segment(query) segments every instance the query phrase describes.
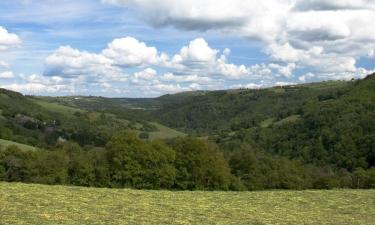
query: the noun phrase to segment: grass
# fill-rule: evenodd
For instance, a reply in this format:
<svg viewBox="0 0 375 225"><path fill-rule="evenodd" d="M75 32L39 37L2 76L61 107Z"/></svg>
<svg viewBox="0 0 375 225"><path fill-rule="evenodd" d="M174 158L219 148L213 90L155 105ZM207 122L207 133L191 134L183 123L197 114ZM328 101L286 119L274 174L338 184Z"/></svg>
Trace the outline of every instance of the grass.
<svg viewBox="0 0 375 225"><path fill-rule="evenodd" d="M0 146L6 147L14 145L23 150L36 150L36 148L32 146L27 145L14 142L2 139L0 139Z"/></svg>
<svg viewBox="0 0 375 225"><path fill-rule="evenodd" d="M175 130L165 126L158 123L150 123L153 125L157 127L158 131L149 133L149 138L150 140L161 139L165 139L177 137L181 137L186 136L186 134Z"/></svg>
<svg viewBox="0 0 375 225"><path fill-rule="evenodd" d="M268 119L267 119L261 122L260 126L263 128L266 128L272 125L275 120L275 118L270 118Z"/></svg>
<svg viewBox="0 0 375 225"><path fill-rule="evenodd" d="M260 123L260 127L265 128L270 127L272 125L282 125L288 123L293 123L299 120L300 118L300 116L298 115L292 115L276 122L275 123L276 119L274 118L270 118L265 120Z"/></svg>
<svg viewBox="0 0 375 225"><path fill-rule="evenodd" d="M36 98L32 98L33 101L44 108L51 112L54 112L63 114L66 116L74 116L72 115L76 112L84 112L84 111L79 109L67 106L61 105L61 104L44 101Z"/></svg>
<svg viewBox="0 0 375 225"><path fill-rule="evenodd" d="M35 184L0 183L0 224L145 224L285 224L337 224L341 225L350 224L375 224L375 190L341 190L319 191L273 191L251 192L188 192L148 191L124 189L102 189L75 187L34 185Z"/></svg>
<svg viewBox="0 0 375 225"><path fill-rule="evenodd" d="M58 103L48 102L41 99L35 98L34 97L33 101L49 111L54 112L60 113L66 116L71 118L74 117L74 113L77 112L81 112L81 113L85 112L85 111L81 109L63 105ZM158 131L153 132L149 132L149 140L162 139L174 138L175 137L183 136L187 135L183 133L170 128L165 126L158 123L150 123L157 127ZM90 119L94 121L98 119L101 114L102 113L92 112L90 114L89 112ZM117 119L120 125L121 124L126 125L130 123L128 120L121 119L117 118ZM142 132L140 129L142 128L142 125L137 123L134 132L138 133L138 134ZM106 116L110 116L115 118L117 117L111 114L107 113L106 112Z"/></svg>
<svg viewBox="0 0 375 225"><path fill-rule="evenodd" d="M275 125L282 125L286 123L293 123L299 120L302 117L299 115L294 115L287 117L275 123Z"/></svg>

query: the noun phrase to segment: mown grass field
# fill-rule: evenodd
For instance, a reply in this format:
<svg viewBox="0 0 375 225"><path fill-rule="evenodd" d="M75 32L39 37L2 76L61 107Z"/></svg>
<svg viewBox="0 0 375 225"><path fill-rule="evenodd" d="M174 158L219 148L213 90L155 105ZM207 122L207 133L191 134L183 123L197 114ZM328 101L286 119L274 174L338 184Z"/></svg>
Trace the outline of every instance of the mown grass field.
<svg viewBox="0 0 375 225"><path fill-rule="evenodd" d="M277 224L357 224L366 225L375 224L375 190L341 190L319 191L272 191L250 192L182 192L160 191L146 191L123 189L104 189L26 184L12 183L0 183L0 224L142 224Z"/></svg>

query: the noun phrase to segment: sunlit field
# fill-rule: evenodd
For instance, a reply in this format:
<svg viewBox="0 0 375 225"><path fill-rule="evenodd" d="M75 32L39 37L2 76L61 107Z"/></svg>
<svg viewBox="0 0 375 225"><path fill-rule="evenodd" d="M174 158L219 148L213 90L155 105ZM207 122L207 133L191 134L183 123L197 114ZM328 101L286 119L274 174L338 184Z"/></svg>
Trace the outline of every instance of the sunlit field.
<svg viewBox="0 0 375 225"><path fill-rule="evenodd" d="M0 224L137 224L337 224L341 225L346 224L375 224L375 190L280 191L238 192L189 192L153 191L122 189L104 189L58 186L52 186L12 183L0 183Z"/></svg>

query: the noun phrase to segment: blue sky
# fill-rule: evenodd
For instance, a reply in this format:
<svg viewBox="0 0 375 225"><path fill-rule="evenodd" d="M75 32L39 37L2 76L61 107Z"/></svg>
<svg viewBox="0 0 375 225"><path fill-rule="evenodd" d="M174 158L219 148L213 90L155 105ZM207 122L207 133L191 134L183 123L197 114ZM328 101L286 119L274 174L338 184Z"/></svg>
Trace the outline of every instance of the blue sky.
<svg viewBox="0 0 375 225"><path fill-rule="evenodd" d="M146 97L158 96L169 93L202 89L259 88L271 86L327 80L361 78L374 71L375 31L372 24L375 19L375 0L345 0L338 2L322 0L266 0L262 1L236 0L207 1L189 0L176 1L168 0L68 0L63 1L43 0L1 0L0 5L0 86L27 94L46 95L88 95Z"/></svg>

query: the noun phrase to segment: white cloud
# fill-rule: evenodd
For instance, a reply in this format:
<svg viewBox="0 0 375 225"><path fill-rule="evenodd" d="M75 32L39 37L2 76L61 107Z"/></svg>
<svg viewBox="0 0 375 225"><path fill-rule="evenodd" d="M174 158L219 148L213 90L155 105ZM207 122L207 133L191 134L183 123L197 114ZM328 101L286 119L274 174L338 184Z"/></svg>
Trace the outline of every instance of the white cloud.
<svg viewBox="0 0 375 225"><path fill-rule="evenodd" d="M215 49L212 49L208 44L203 38L197 38L189 43L189 45L182 48L180 51L179 55L175 55L173 59L174 63L179 63L186 64L186 65L198 63L198 64L205 63L213 63L217 60L217 55L219 51Z"/></svg>
<svg viewBox="0 0 375 225"><path fill-rule="evenodd" d="M171 57L165 54L158 54L158 50L154 47L150 47L134 38L126 37L127 38L116 39L112 42L99 54L82 51L73 48L69 46L62 46L46 58L45 63L46 66L44 74L47 76L60 76L66 78L76 78L80 76L102 78L117 80L126 78L125 70L133 68L155 66L167 69L170 73L177 74L173 79L183 82L189 81L194 82L205 82L210 77L236 79L249 79L272 74L272 68L267 68L267 66L255 65L248 67L244 65L236 65L228 62L228 58L230 54L230 49L225 49L221 52L218 50L210 47L208 43L202 38L193 39L187 46L182 47L178 54ZM142 80L151 79L156 76L156 71L150 67L141 72L138 72L133 75L132 82L136 83ZM282 74L286 76L290 76L293 69L289 67L285 68L281 66L276 69Z"/></svg>
<svg viewBox="0 0 375 225"><path fill-rule="evenodd" d="M21 40L17 35L13 33L9 33L4 27L0 26L0 51L2 50L6 50L12 47L16 47L20 45L21 44Z"/></svg>
<svg viewBox="0 0 375 225"><path fill-rule="evenodd" d="M351 9L363 9L374 8L375 6L375 1L371 0L342 0L338 1L326 0L299 0L301 1L297 1L296 8L300 10L330 10Z"/></svg>
<svg viewBox="0 0 375 225"><path fill-rule="evenodd" d="M265 47L265 52L273 59L280 63L295 63L297 67L301 68L305 67L321 73L329 67L329 72L335 72L344 76L359 69L355 65L358 58L367 56L370 49L375 49L375 29L373 29L375 18L375 0L342 0L338 1L322 0L265 0L261 1L245 0L208 0L204 1L196 0L175 1L171 0L103 0L104 2L127 6L138 11L141 17L154 26L170 26L184 30L217 30L223 33L262 41ZM200 63L215 65L210 68L211 73L218 72L222 74L228 73L233 77L242 77L249 73L246 67L237 66L224 63L218 63L215 57L220 58L219 53L205 44L203 40L198 39L184 48L181 53L174 57L174 62L192 62L196 61ZM278 72L285 76L290 76L290 72L286 69ZM200 51L194 50L194 46L199 46ZM193 54L199 53L199 59ZM190 67L197 66L194 62Z"/></svg>
<svg viewBox="0 0 375 225"><path fill-rule="evenodd" d="M151 64L157 64L162 61L164 56L162 55L159 56L156 48L147 46L144 42L140 42L136 39L131 37L126 37L124 38L116 39L109 43L106 49L103 50L102 55L112 60L114 64L121 66L129 67L134 66L139 66Z"/></svg>
<svg viewBox="0 0 375 225"><path fill-rule="evenodd" d="M134 73L134 74L131 80L134 84L138 84L145 83L149 84L151 82L149 81L156 80L157 78L157 71L151 68L148 68L144 70L139 72Z"/></svg>
<svg viewBox="0 0 375 225"><path fill-rule="evenodd" d="M131 88L141 90L149 95L153 93L165 93L192 90L200 88L226 88L223 84L229 80L237 81L260 80L272 80L276 76L292 77L294 71L297 67L295 63L283 63L257 64L249 66L232 64L228 62L231 51L226 48L221 51L209 46L205 39L199 38L190 41L188 45L182 47L180 51L172 57L165 54L160 54L155 47L151 47L133 38L127 37L126 38L116 39L107 45L109 46L99 53L94 53L83 51L67 46L62 46L46 58L45 65L44 78L34 75L24 78L25 82L36 84L46 84L54 86L63 84L77 91L81 86L100 88L96 91L101 91L122 86L132 86ZM158 70L164 71L159 74Z"/></svg>
<svg viewBox="0 0 375 225"><path fill-rule="evenodd" d="M335 12L320 12L312 11L310 12L304 12L294 13L289 16L291 17L287 19L287 27L288 33L291 37L298 40L311 41L330 41L334 40L348 38L351 34L351 30L345 20L342 19L343 13Z"/></svg>
<svg viewBox="0 0 375 225"><path fill-rule="evenodd" d="M307 73L303 75L298 78L300 80L298 81L305 82L310 79L315 77L316 76L312 73L311 72Z"/></svg>
<svg viewBox="0 0 375 225"><path fill-rule="evenodd" d="M69 87L68 87L64 85L54 85L52 86L39 83L11 83L13 84L4 85L0 86L2 88L4 88L15 91L30 94L49 93L55 93L69 90Z"/></svg>
<svg viewBox="0 0 375 225"><path fill-rule="evenodd" d="M277 82L273 85L278 86L286 86L295 85L295 83L291 82Z"/></svg>
<svg viewBox="0 0 375 225"><path fill-rule="evenodd" d="M370 51L369 49L368 56L369 57L374 57L375 55L375 49L371 49Z"/></svg>
<svg viewBox="0 0 375 225"><path fill-rule="evenodd" d="M152 68L148 68L140 72L138 72L134 74L134 78L139 79L147 80L151 80L155 78L157 76L157 72L153 69Z"/></svg>
<svg viewBox="0 0 375 225"><path fill-rule="evenodd" d="M278 64L270 63L269 66L271 69L275 69L281 75L287 77L291 77L293 74L293 72L296 68L296 64L294 63L290 63L285 66L282 66Z"/></svg>
<svg viewBox="0 0 375 225"><path fill-rule="evenodd" d="M162 81L170 82L183 83L189 83L193 82L201 84L209 83L212 82L212 79L208 77L205 77L199 76L195 74L191 75L187 75L183 76L183 75L178 76L173 74L174 73L165 73L161 78Z"/></svg>
<svg viewBox="0 0 375 225"><path fill-rule="evenodd" d="M136 9L143 18L151 24L155 26L172 26L180 29L195 30L201 30L218 29L222 31L228 31L232 33L241 33L243 36L266 40L273 39L282 31L282 26L279 26L286 13L291 6L290 0L266 0L262 1L240 0L207 0L203 1L199 0L187 0L183 1L163 0L103 0L103 2L114 3L131 7Z"/></svg>
<svg viewBox="0 0 375 225"><path fill-rule="evenodd" d="M326 80L349 80L354 78L355 79L362 79L366 77L367 75L375 73L375 69L373 70L369 70L362 68L356 68L355 71L349 72L343 72L339 73L335 72L324 72L316 73L315 75L321 79Z"/></svg>
<svg viewBox="0 0 375 225"><path fill-rule="evenodd" d="M230 54L230 50L226 48L221 53L219 50L211 48L204 38L198 38L191 41L189 45L185 46L180 50L179 54L173 55L172 62L168 64L171 67L176 69L178 73L189 75L196 75L204 77L209 76L219 77L223 77L227 79L247 79L260 74L254 66L248 67L244 65L237 65L228 63L228 58Z"/></svg>
<svg viewBox="0 0 375 225"><path fill-rule="evenodd" d="M1 68L5 69L9 69L9 64L3 61L0 61L0 69L3 69Z"/></svg>
<svg viewBox="0 0 375 225"><path fill-rule="evenodd" d="M80 89L81 87L76 86L75 81L70 79L65 79L61 77L57 76L45 76L37 74L27 75L23 74L13 75L12 79L13 78L17 78L15 80L11 80L6 84L0 85L0 87L27 94L39 94L43 93L54 94L71 94L76 93L77 89Z"/></svg>
<svg viewBox="0 0 375 225"><path fill-rule="evenodd" d="M113 77L115 79L121 75L121 71L117 68L112 65L112 61L104 56L100 54L96 54L78 50L73 48L69 46L62 46L53 53L46 58L45 63L46 68L44 74L44 75L49 76L61 76L67 78L76 78L80 76L93 77L104 77L109 78Z"/></svg>
<svg viewBox="0 0 375 225"><path fill-rule="evenodd" d="M229 62L231 50L226 48L222 50L212 48L204 38L196 38L181 48L179 52L171 57L164 53L160 53L157 48L150 46L131 37L126 37L113 40L99 53L94 53L83 51L67 46L60 47L45 60L46 68L44 74L49 79L40 81L40 77L30 77L26 80L31 84L51 85L52 90L60 90L56 87L69 86L73 92L84 87L94 87L101 91L117 90L122 93L121 87L131 87L128 91L136 89L148 96L154 96L160 94L200 89L225 88L230 82L237 83L233 87L257 88L266 86L291 84L295 82L284 81L280 83L276 82L278 78L291 79L294 75L295 70L302 68L309 67L312 73L300 76L295 79L304 82L312 78L337 79L349 79L355 77L361 77L368 71L362 68L357 68L355 54L346 56L333 51L332 46L324 43L329 42L328 37L322 44L320 39L315 43L307 47L302 44L308 40L299 39L301 45L297 45L292 39L273 41L268 43L266 51L274 61L268 64L238 65ZM296 30L300 29L302 33L322 27L323 30L330 27L317 23L309 26L286 25ZM334 37L339 37L332 32L332 40L336 41ZM371 51L367 50L366 54L371 57ZM241 82L249 85L237 84ZM293 35L299 33L294 31Z"/></svg>
<svg viewBox="0 0 375 225"><path fill-rule="evenodd" d="M0 79L7 79L14 78L14 76L13 72L9 71L4 71L6 72L0 72Z"/></svg>

